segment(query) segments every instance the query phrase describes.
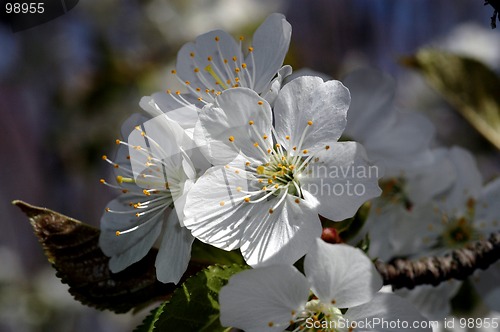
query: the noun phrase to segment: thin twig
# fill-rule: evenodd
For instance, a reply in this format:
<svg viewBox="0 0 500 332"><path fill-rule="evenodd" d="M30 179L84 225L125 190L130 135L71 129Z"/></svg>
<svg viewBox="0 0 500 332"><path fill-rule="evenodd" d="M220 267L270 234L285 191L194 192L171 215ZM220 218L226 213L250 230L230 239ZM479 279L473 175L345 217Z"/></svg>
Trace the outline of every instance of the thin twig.
<svg viewBox="0 0 500 332"><path fill-rule="evenodd" d="M394 289L405 288L412 289L416 286L426 284L434 285L435 286L449 279L454 279L463 280L470 276L476 269L485 269L500 259L500 232L490 234L489 239L480 240L470 244L463 248L454 250L452 252L441 257L428 257L413 261L405 259L397 259L389 263L385 263L379 260L375 262L376 267L381 274L385 285L392 285Z"/></svg>

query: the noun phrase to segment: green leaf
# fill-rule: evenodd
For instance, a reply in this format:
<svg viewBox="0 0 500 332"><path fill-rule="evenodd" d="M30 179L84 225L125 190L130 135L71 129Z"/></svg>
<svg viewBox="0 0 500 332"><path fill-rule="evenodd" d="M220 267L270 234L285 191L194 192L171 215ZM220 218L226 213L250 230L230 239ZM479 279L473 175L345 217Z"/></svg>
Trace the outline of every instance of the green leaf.
<svg viewBox="0 0 500 332"><path fill-rule="evenodd" d="M229 331L231 328L225 328L220 325L218 295L220 290L228 281L231 276L248 268L248 266L235 265L227 266L214 265L209 267L190 278L179 288L174 293L170 301L165 305L161 314L155 325L156 330L160 331L179 332L216 332Z"/></svg>
<svg viewBox="0 0 500 332"><path fill-rule="evenodd" d="M173 284L164 284L156 280L156 273L154 265L157 249L152 249L145 258L119 273L112 273L108 266L109 258L103 254L98 244L100 230L71 218L45 208L36 207L20 201L14 201L13 204L19 207L29 218L35 232L49 261L57 271L57 275L62 281L70 286L69 291L75 299L86 305L102 310L106 309L119 313L123 313L135 308L140 308L154 301L163 301L171 295L177 286ZM190 264L184 278L196 273L204 267L198 264Z"/></svg>
<svg viewBox="0 0 500 332"><path fill-rule="evenodd" d="M472 126L496 147L500 150L500 79L494 72L481 62L473 59L441 51L429 49L422 49L413 56L401 58L402 64L419 71L425 77L429 84L439 92L449 103L453 105Z"/></svg>
<svg viewBox="0 0 500 332"><path fill-rule="evenodd" d="M153 332L155 328L155 325L163 311L165 306L168 302L165 302L153 310L151 312L144 320L141 325L140 325L132 332Z"/></svg>
<svg viewBox="0 0 500 332"><path fill-rule="evenodd" d="M244 265L245 263L244 259L239 250L230 251L226 251L204 243L196 239L192 247L191 260L208 266L209 265L219 264L220 265L229 265L233 264Z"/></svg>

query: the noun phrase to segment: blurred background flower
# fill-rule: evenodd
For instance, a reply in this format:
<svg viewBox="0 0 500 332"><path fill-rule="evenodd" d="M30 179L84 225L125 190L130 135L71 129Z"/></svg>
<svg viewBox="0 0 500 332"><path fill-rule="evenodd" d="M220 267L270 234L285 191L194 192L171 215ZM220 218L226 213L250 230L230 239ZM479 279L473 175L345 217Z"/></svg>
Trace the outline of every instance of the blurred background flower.
<svg viewBox="0 0 500 332"><path fill-rule="evenodd" d="M47 207L96 226L105 206L116 194L99 183L100 178L110 178L112 170L101 159L102 154L111 154L122 123L131 113L138 112L140 97L169 88L176 89L176 78L169 74L175 63L176 52L182 44L211 29L220 28L248 37L269 13L277 11L285 14L293 28L291 51L285 62L295 68L308 67L339 79L352 70L364 66L376 67L395 76L398 84L395 104L427 113L437 127L437 142L446 145L458 144L472 150L479 159L480 168L487 180L499 175L500 154L428 86L418 74L398 65L398 56L415 53L421 47L430 45L477 58L498 71L500 67L500 30L491 30L489 26L492 9L475 0L430 0L408 1L384 0L297 0L281 1L247 0L104 0L97 2L82 1L64 16L25 31L14 33L5 25L0 25L0 131L2 169L0 173L0 210L2 230L0 234L0 331L10 332L53 331L131 331L144 315L116 315L87 308L73 300L48 264L25 216L10 203L14 199L21 199L33 204Z"/></svg>

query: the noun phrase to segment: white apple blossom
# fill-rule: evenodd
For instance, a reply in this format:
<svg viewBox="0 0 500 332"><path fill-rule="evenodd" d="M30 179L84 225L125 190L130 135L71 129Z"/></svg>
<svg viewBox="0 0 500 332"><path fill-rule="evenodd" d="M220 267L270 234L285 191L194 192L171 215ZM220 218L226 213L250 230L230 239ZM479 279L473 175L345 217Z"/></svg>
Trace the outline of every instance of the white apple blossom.
<svg viewBox="0 0 500 332"><path fill-rule="evenodd" d="M227 285L222 288L219 295L220 309L220 319L223 326L230 326L242 329L248 332L275 332L288 330L297 331L406 331L410 325L414 331L431 331L424 319L412 305L396 295L384 293L376 293L382 288L382 280L369 258L360 250L343 244L328 244L317 238L311 250L305 257L304 266L305 276L292 266L286 265L274 265L241 272L231 277ZM402 325L398 328L373 324L383 320L388 324L398 321Z"/></svg>
<svg viewBox="0 0 500 332"><path fill-rule="evenodd" d="M104 156L102 157L115 167L117 185L113 185L101 180L105 184L120 189L123 194L109 203L101 220L101 232L99 243L104 253L110 257L109 266L112 272L119 272L143 258L153 246L157 240L161 240L155 265L158 281L178 283L190 259L191 245L194 239L188 230L181 226L183 202L186 194L197 175L199 164L194 165L188 151L184 150L189 140L181 127L164 116L159 116L146 122L144 117L131 116L124 126L125 134L133 128L127 142L117 139L119 147L115 162ZM202 170L206 169L205 165L201 164ZM175 202L177 209L172 211ZM131 123L140 125L132 127Z"/></svg>
<svg viewBox="0 0 500 332"><path fill-rule="evenodd" d="M395 229L401 242L410 242L414 244L412 256L416 257L445 254L454 249L462 248L466 245L477 240L488 238L490 234L500 230L500 208L497 203L500 192L500 179L495 180L483 186L482 177L477 167L474 157L467 151L456 146L448 150L449 157L455 167L457 175L452 187L434 202L434 208L430 207L425 217ZM455 281L440 285L440 302L436 301L437 289L432 287L419 287L410 291L399 291L408 298L429 318L443 318L451 311L449 302L463 282ZM484 271L477 271L470 279L477 292L492 309L499 309L499 300L491 295L499 292L498 279L500 265L496 263Z"/></svg>
<svg viewBox="0 0 500 332"><path fill-rule="evenodd" d="M350 98L348 90L338 81L325 82L319 77L300 77L285 85L276 99L273 113L268 102L250 89L238 88L224 91L216 99L214 105L205 107L200 114L200 120L195 129L195 140L206 145L206 154L215 166L207 171L195 184L187 196L184 223L194 236L204 242L226 250L240 249L248 264L292 263L305 254L315 238L319 237L322 229L318 214L339 221L353 216L362 203L380 194L380 189L377 185L379 174L368 161L363 147L356 142L337 142L344 128Z"/></svg>
<svg viewBox="0 0 500 332"><path fill-rule="evenodd" d="M246 87L253 90L272 103L280 89L282 80L291 73L291 66L283 66L283 61L288 50L291 37L291 27L282 14L274 13L269 16L260 26L253 35L252 45L244 51L244 38L240 37L238 41L226 32L221 30L215 30L204 34L197 37L195 42L190 42L184 45L177 54L177 61L176 68L172 72L186 88L188 93L184 94L168 90L166 95L154 95L153 99L162 98L157 102L163 104L164 111L194 104L212 103L217 95L227 89L235 87Z"/></svg>

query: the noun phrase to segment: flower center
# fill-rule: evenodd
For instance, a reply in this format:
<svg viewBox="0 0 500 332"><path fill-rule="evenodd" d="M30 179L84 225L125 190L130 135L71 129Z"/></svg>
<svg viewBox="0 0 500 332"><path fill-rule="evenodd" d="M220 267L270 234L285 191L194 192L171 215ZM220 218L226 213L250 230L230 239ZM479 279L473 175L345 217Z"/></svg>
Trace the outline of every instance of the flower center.
<svg viewBox="0 0 500 332"><path fill-rule="evenodd" d="M474 240L478 239L479 235L475 229L472 224L468 219L464 217L460 217L449 222L446 226L441 236L442 245L451 249L463 247L467 243Z"/></svg>
<svg viewBox="0 0 500 332"><path fill-rule="evenodd" d="M297 315L295 320L292 325L294 329L292 331L298 332L299 331L310 331L339 332L347 332L352 331L348 321L343 316L342 312L333 304L326 304L321 302L317 299L314 299L307 302L304 310Z"/></svg>
<svg viewBox="0 0 500 332"><path fill-rule="evenodd" d="M382 196L388 203L395 204L401 204L409 211L411 211L413 204L407 194L405 190L406 181L402 178L391 178L380 182L380 186L382 190Z"/></svg>

